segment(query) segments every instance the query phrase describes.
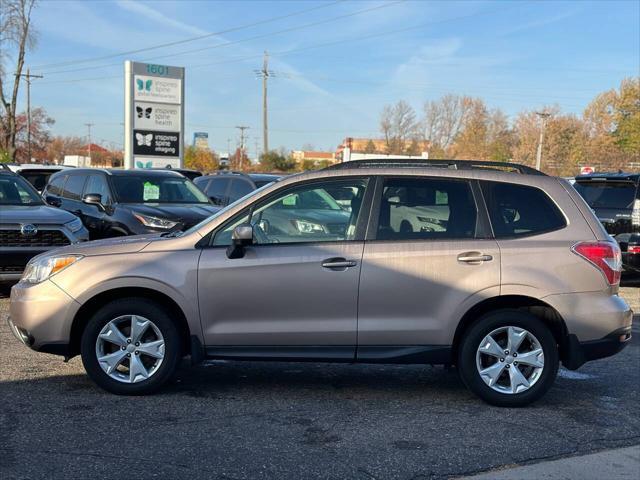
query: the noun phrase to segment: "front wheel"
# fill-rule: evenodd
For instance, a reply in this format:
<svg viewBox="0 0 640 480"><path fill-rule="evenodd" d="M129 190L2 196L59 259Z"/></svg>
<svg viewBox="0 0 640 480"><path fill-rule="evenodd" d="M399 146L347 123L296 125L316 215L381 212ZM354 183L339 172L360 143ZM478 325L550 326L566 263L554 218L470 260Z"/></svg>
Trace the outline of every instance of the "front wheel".
<svg viewBox="0 0 640 480"><path fill-rule="evenodd" d="M557 344L551 331L536 317L526 312L515 310L503 310L485 314L465 333L460 345L458 359L458 368L462 379L466 386L483 400L497 406L518 407L527 405L543 396L553 384L557 373L559 362Z"/></svg>
<svg viewBox="0 0 640 480"><path fill-rule="evenodd" d="M180 335L174 323L159 305L146 299L138 298L129 298L111 302L97 311L87 324L81 339L81 353L83 364L90 378L102 388L114 394L127 395L144 395L156 390L169 380L175 371L180 359Z"/></svg>

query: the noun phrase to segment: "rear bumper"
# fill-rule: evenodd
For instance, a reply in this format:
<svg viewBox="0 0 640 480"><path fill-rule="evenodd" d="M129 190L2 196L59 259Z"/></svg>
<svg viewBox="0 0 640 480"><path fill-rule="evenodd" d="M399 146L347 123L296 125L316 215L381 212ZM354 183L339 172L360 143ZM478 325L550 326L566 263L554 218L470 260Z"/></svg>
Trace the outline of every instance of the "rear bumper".
<svg viewBox="0 0 640 480"><path fill-rule="evenodd" d="M562 363L567 369L574 370L578 368L588 361L609 357L618 353L626 347L631 339L631 326L615 330L601 339L584 342L579 342L577 336L572 334L568 335L566 344L563 353Z"/></svg>

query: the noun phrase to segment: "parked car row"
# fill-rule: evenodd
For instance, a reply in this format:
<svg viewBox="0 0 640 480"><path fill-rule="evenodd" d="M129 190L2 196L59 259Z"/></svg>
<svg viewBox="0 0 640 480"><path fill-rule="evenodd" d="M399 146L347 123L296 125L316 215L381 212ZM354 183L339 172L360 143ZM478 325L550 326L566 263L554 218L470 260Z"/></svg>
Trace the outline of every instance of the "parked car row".
<svg viewBox="0 0 640 480"><path fill-rule="evenodd" d="M198 224L182 219L182 212L161 210L187 199L214 209L189 181L172 172L61 172L53 176L45 195L99 209L122 209L123 226L137 222L154 231L169 231L171 235L146 235L70 245L33 259L11 294L10 325L17 338L34 350L70 357L79 355L88 374L100 387L117 394L135 395L156 391L171 378L183 356L190 355L194 364L203 359L270 360L383 363L455 364L465 385L486 402L502 406L524 406L541 397L553 384L560 362L568 369L620 352L631 338L632 311L618 293L621 270L621 250L571 184L520 165L455 161L357 161L281 179L248 194ZM239 175L219 177L235 181ZM191 227L179 233L176 226Z"/></svg>

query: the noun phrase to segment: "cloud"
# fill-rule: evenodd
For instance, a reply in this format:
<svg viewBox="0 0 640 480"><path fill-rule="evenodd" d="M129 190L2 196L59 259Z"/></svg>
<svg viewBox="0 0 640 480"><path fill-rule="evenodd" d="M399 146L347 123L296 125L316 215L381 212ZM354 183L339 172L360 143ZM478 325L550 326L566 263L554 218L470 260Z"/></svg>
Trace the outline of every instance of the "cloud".
<svg viewBox="0 0 640 480"><path fill-rule="evenodd" d="M519 25L513 27L501 33L501 36L507 36L529 30L549 25L556 23L573 16L580 10L575 9L567 12L560 13L551 17L546 18L532 21Z"/></svg>
<svg viewBox="0 0 640 480"><path fill-rule="evenodd" d="M181 30L192 35L204 35L210 33L197 27L180 21L167 16L156 9L141 3L128 0L118 0L116 3L119 7L123 9L144 17L149 20L156 23L162 24L168 27Z"/></svg>

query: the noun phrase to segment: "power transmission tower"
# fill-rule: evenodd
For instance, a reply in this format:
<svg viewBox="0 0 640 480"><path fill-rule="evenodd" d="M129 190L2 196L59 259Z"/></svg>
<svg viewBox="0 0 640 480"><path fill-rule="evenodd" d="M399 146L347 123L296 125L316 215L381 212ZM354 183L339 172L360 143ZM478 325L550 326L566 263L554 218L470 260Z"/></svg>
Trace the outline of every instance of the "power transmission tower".
<svg viewBox="0 0 640 480"><path fill-rule="evenodd" d="M258 78L262 78L263 94L263 152L266 153L269 151L268 146L268 111L267 90L268 78L275 76L275 72L268 69L268 64L269 56L267 51L265 49L263 61L263 66L261 70L254 70L254 71Z"/></svg>
<svg viewBox="0 0 640 480"><path fill-rule="evenodd" d="M95 125L92 123L86 123L83 125L87 126L88 130L88 149L89 165L91 165L91 127Z"/></svg>
<svg viewBox="0 0 640 480"><path fill-rule="evenodd" d="M245 130L249 129L251 127L247 126L236 126L235 128L239 129L240 131L240 158L238 162L238 169L241 169L242 165L242 161L245 154L244 152L245 150Z"/></svg>
<svg viewBox="0 0 640 480"><path fill-rule="evenodd" d="M539 142L538 144L536 158L536 169L540 170L541 166L542 150L547 119L551 116L551 113L544 111L535 113L541 118L542 122L540 132Z"/></svg>
<svg viewBox="0 0 640 480"><path fill-rule="evenodd" d="M30 69L27 69L27 73L18 75L22 77L26 78L27 88L27 137L28 159L29 164L32 158L31 151L31 103L30 99L31 81L32 78L43 78L42 75L30 75Z"/></svg>

